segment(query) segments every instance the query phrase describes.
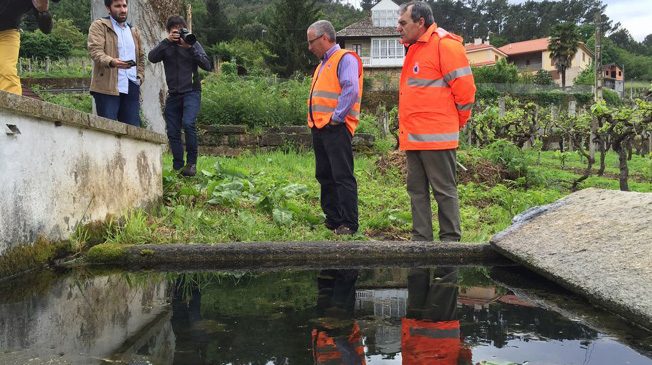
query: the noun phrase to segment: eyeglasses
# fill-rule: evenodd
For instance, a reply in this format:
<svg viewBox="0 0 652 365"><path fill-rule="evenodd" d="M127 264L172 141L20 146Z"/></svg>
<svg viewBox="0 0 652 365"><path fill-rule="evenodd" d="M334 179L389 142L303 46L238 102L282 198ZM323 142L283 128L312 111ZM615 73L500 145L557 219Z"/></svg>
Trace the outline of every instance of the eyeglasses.
<svg viewBox="0 0 652 365"><path fill-rule="evenodd" d="M314 41L315 41L323 37L323 33L322 35L317 36L313 39L312 40L308 40L309 45L312 45Z"/></svg>

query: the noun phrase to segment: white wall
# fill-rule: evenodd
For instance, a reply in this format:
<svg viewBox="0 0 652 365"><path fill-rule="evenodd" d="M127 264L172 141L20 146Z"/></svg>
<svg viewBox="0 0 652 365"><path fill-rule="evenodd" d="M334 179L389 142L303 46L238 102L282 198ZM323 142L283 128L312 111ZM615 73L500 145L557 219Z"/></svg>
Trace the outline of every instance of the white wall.
<svg viewBox="0 0 652 365"><path fill-rule="evenodd" d="M20 245L31 244L41 235L53 241L66 240L74 230L77 224L104 219L108 213L118 215L136 207L142 207L158 200L162 195L162 170L161 161L162 145L166 140L165 136L149 131L55 105L0 91L0 185L2 189L0 196L0 255L10 248ZM14 126L21 134L12 133L8 126Z"/></svg>

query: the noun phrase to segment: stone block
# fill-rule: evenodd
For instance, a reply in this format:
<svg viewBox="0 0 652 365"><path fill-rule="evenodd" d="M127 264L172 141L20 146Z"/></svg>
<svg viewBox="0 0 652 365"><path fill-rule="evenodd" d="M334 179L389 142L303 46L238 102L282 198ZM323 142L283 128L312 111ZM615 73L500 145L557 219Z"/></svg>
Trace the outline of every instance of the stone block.
<svg viewBox="0 0 652 365"><path fill-rule="evenodd" d="M91 115L89 118L89 125L91 129L101 131L112 133L119 135L123 135L127 134L127 124L115 121L105 118Z"/></svg>
<svg viewBox="0 0 652 365"><path fill-rule="evenodd" d="M259 146L280 146L284 144L284 139L282 135L281 134L273 133L269 133L261 135Z"/></svg>

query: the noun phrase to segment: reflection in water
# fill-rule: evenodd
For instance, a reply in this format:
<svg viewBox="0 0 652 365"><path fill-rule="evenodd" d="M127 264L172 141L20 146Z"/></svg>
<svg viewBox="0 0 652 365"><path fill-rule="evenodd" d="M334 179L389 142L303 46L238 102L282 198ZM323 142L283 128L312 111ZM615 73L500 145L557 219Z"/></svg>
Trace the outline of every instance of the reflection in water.
<svg viewBox="0 0 652 365"><path fill-rule="evenodd" d="M201 311L201 305L202 297L197 282L193 281L188 283L183 280L183 275L176 280L174 294L172 300L172 328L176 338L176 348L184 351L177 350L175 358L175 363L202 364L206 363L208 337L205 329L200 326L202 318Z"/></svg>
<svg viewBox="0 0 652 365"><path fill-rule="evenodd" d="M458 268L440 267L434 270L434 277L431 283L431 269L413 268L408 274L408 294L407 315L402 320L402 356L404 364L427 364L431 363L452 364L472 364L471 353L470 349L462 345L460 337L460 323L456 315L457 309L458 285Z"/></svg>
<svg viewBox="0 0 652 365"><path fill-rule="evenodd" d="M317 281L318 288L317 309L318 318L316 327L312 331L313 356L317 364L341 364L352 365L365 364L364 349L360 328L354 319L355 292L355 283L358 277L358 270L322 270L319 275Z"/></svg>
<svg viewBox="0 0 652 365"><path fill-rule="evenodd" d="M603 364L652 364L647 354L652 353L652 336L647 332L633 328L618 317L591 308L587 317L581 309L589 304L569 295L556 292L545 286L530 289L512 279L509 290L491 281L498 271L485 268L454 268L434 267L430 269L396 269L201 273L187 274L106 274L93 277L76 274L56 278L46 286L41 279L14 284L0 283L0 364L44 364L48 363L93 364L105 359L117 364L332 364L417 364L439 362L461 364L489 361L496 363ZM599 318L600 326L582 324L589 318L593 324ZM622 344L625 335L638 340ZM508 279L504 272L500 277L503 282Z"/></svg>

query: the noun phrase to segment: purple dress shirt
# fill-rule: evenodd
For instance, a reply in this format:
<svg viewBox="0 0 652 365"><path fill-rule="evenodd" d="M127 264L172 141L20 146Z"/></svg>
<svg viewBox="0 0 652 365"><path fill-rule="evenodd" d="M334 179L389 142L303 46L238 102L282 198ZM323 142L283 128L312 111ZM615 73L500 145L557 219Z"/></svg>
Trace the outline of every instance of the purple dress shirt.
<svg viewBox="0 0 652 365"><path fill-rule="evenodd" d="M347 115L353 107L358 98L359 88L358 76L359 64L357 58L351 54L346 54L341 59L338 68L338 79L342 88L342 92L338 99L338 104L331 119L337 122L344 123ZM324 64L332 56L331 55L342 48L337 44L328 50L322 58L322 65L319 71L320 74Z"/></svg>

